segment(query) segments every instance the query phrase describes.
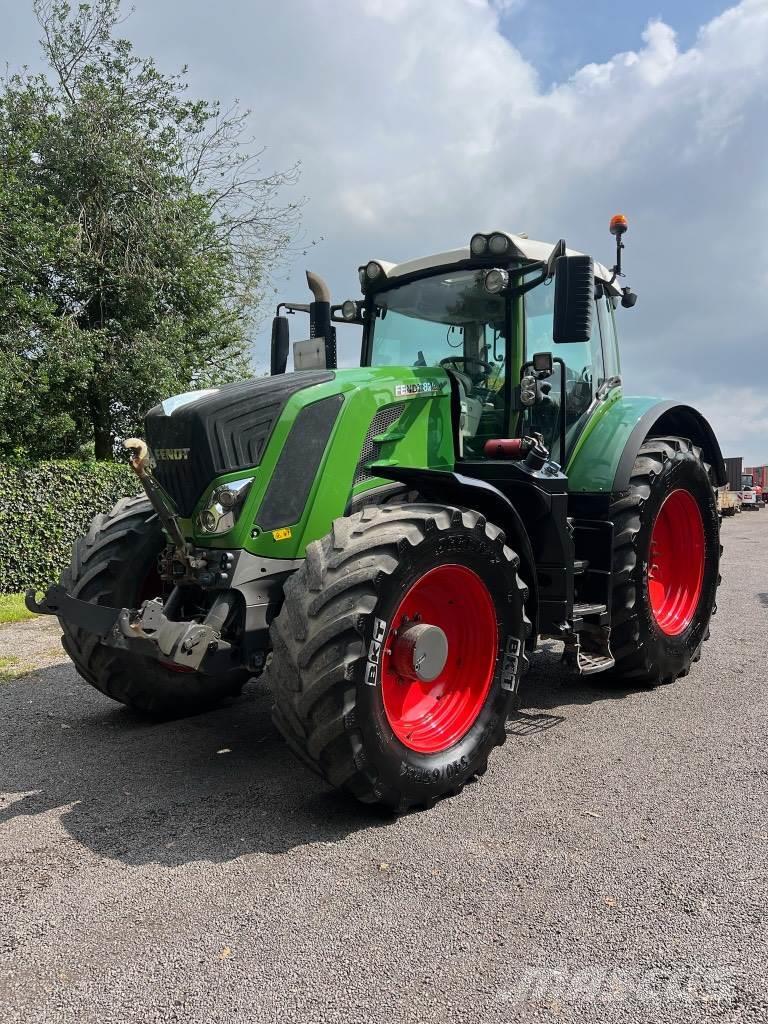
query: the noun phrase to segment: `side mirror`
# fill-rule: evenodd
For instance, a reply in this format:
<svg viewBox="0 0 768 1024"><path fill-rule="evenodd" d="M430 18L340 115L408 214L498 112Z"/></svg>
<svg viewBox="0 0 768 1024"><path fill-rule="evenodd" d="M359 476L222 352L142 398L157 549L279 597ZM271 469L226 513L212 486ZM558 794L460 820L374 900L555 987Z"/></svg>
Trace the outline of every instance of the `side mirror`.
<svg viewBox="0 0 768 1024"><path fill-rule="evenodd" d="M555 264L555 282L553 332L553 342L560 343L585 342L590 339L592 331L592 318L594 291L594 270L592 258L586 255L559 256Z"/></svg>
<svg viewBox="0 0 768 1024"><path fill-rule="evenodd" d="M287 316L276 316L273 320L271 338L270 361L270 372L273 376L285 373L289 351L289 322Z"/></svg>

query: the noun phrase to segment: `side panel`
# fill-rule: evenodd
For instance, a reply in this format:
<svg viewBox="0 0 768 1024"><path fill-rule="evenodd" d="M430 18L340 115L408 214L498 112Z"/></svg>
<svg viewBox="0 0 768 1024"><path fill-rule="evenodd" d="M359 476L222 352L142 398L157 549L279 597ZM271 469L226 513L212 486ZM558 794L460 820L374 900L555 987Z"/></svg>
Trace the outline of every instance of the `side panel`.
<svg viewBox="0 0 768 1024"><path fill-rule="evenodd" d="M719 445L710 425L694 407L646 396L622 396L596 410L593 419L582 434L568 463L569 491L573 493L617 493L627 488L637 451L648 436L681 436L702 447L704 459L711 465L714 484L721 485L726 482L725 469Z"/></svg>

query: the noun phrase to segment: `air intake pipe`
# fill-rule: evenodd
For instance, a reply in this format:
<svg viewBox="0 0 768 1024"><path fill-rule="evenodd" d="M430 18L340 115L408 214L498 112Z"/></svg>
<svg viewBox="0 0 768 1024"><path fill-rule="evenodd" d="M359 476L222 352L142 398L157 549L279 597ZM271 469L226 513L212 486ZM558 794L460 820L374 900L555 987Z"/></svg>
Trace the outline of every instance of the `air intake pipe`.
<svg viewBox="0 0 768 1024"><path fill-rule="evenodd" d="M326 364L327 368L336 368L337 364L336 341L336 333L331 321L331 300L330 290L321 277L310 271L306 271L307 284L315 300L309 305L310 321L310 338L323 338L325 342Z"/></svg>

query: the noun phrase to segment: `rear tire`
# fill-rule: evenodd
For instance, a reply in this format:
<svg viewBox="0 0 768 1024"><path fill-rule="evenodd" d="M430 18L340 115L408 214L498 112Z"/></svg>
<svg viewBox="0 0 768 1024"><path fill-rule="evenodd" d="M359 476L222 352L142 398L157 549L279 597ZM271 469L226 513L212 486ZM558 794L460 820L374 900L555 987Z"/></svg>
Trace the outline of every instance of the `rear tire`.
<svg viewBox="0 0 768 1024"><path fill-rule="evenodd" d="M614 499L610 514L614 524L613 587L611 645L616 664L613 674L623 678L655 684L668 683L688 673L691 663L699 659L702 645L709 636L709 622L716 609L715 600L719 580L720 538L716 496L699 449L680 437L648 438L639 449L628 491Z"/></svg>
<svg viewBox="0 0 768 1024"><path fill-rule="evenodd" d="M113 607L137 608L144 599L158 595L147 591L146 586L155 571L158 556L166 542L156 515L146 497L122 498L108 514L95 516L86 536L75 541L70 567L62 574L61 582L69 594L81 600ZM63 634L62 643L80 675L91 685L110 698L142 713L163 717L188 715L209 709L227 698L238 694L248 677L248 672L229 675L219 678L194 672L175 671L151 659L106 646L99 638L60 619Z"/></svg>
<svg viewBox="0 0 768 1024"><path fill-rule="evenodd" d="M332 786L347 791L362 801L402 812L413 806L429 806L442 796L460 791L468 780L485 771L490 751L506 739L505 726L525 663L524 644L531 628L524 611L528 590L517 575L518 557L505 545L503 532L474 511L419 502L368 508L335 522L329 535L308 545L305 562L286 583L284 607L271 626L273 654L266 674L274 696L274 722L296 755ZM392 677L406 626L445 627L449 640L444 667L432 681ZM426 612L407 617L402 610L415 593ZM455 602L450 590L452 579L459 581ZM450 709L464 707L464 716Z"/></svg>

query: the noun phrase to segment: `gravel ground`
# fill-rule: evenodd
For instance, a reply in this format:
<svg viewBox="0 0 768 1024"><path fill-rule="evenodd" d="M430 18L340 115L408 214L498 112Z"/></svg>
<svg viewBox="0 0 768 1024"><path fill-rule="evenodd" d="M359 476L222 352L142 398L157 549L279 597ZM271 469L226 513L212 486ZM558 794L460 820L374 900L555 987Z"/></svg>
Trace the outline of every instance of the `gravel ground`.
<svg viewBox="0 0 768 1024"><path fill-rule="evenodd" d="M24 621L0 626L0 685L8 679L27 674L32 671L60 665L64 657L60 641L61 633L57 620L49 618Z"/></svg>
<svg viewBox="0 0 768 1024"><path fill-rule="evenodd" d="M510 737L483 780L429 812L386 821L332 794L296 765L270 727L267 694L256 684L237 703L209 715L168 724L147 724L85 686L66 662L0 685L0 1020L11 1022L234 1022L569 1021L620 1022L763 1021L768 1017L766 879L768 827L766 667L768 604L768 511L727 520L720 607L704 657L685 680L656 690L608 690L574 680L560 668L554 648L539 655L524 685L523 713L509 724ZM6 653L18 630L0 631L0 652Z"/></svg>

